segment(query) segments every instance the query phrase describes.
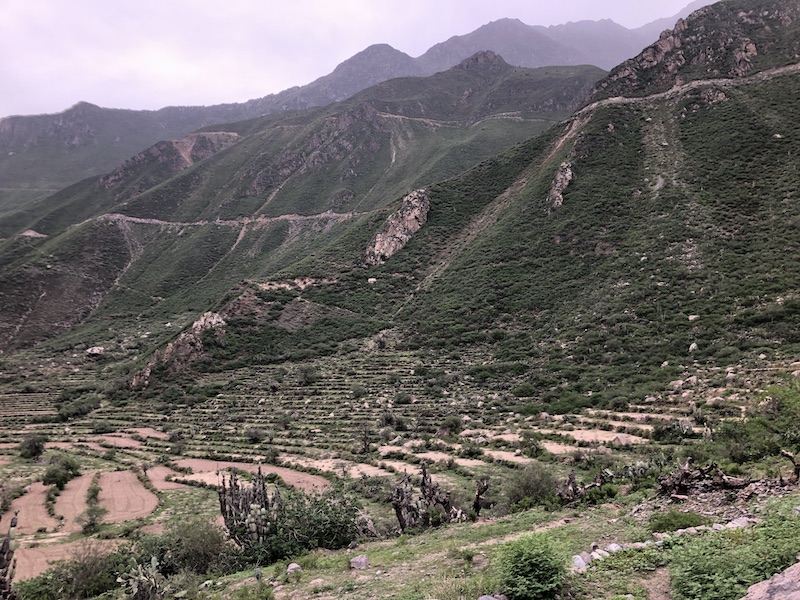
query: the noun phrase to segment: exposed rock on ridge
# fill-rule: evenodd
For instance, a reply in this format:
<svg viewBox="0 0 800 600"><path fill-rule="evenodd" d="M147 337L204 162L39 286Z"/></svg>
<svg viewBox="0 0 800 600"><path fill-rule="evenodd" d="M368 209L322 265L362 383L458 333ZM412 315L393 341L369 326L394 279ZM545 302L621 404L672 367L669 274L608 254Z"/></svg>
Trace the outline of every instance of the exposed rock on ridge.
<svg viewBox="0 0 800 600"><path fill-rule="evenodd" d="M203 132L190 134L174 141L162 141L125 161L116 169L99 180L98 186L104 189L123 187L125 183L132 181L138 177L140 173L157 164L156 174L165 179L226 148L239 140L239 134L232 132ZM121 199L133 196L157 183L148 177L138 182L132 187L121 192L116 198Z"/></svg>
<svg viewBox="0 0 800 600"><path fill-rule="evenodd" d="M135 375L131 382L131 387L144 387L148 385L153 368L159 364L167 364L171 370L177 372L197 358L203 351L203 346L201 338L204 332L211 330L220 330L226 323L222 316L213 312L206 312L187 330L180 334L177 339L167 345L163 351L157 350L152 358L144 369Z"/></svg>
<svg viewBox="0 0 800 600"><path fill-rule="evenodd" d="M370 265L376 265L381 264L402 249L416 232L420 230L427 221L428 213L430 209L430 201L426 190L422 189L413 191L404 198L401 208L389 217L382 228L375 236L366 251L366 262Z"/></svg>
<svg viewBox="0 0 800 600"><path fill-rule="evenodd" d="M800 44L795 35L800 13L800 4L787 0L769 0L760 5L758 9L746 9L748 5L741 2L732 1L702 8L693 13L686 19L680 19L672 30L664 31L657 42L647 47L637 56L624 62L611 71L608 77L597 85L593 93L595 99L614 96L639 96L667 90L695 79L713 77L739 78L755 71L796 61L800 48ZM781 32L781 36L775 36L776 31Z"/></svg>
<svg viewBox="0 0 800 600"><path fill-rule="evenodd" d="M559 208L563 205L563 194L574 177L571 162L563 162L555 173L547 199L548 209L548 214Z"/></svg>

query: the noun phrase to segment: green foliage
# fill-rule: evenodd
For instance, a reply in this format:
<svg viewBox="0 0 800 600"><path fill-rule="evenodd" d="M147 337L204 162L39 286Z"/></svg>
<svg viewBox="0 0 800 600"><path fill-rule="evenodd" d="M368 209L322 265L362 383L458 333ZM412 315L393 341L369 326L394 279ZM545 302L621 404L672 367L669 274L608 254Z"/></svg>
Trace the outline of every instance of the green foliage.
<svg viewBox="0 0 800 600"><path fill-rule="evenodd" d="M683 512L672 508L667 511L654 513L649 520L649 528L651 532L671 532L682 529L708 524L708 519L700 514L691 511Z"/></svg>
<svg viewBox="0 0 800 600"><path fill-rule="evenodd" d="M144 535L134 545L134 555L147 560L151 557L156 557L159 565L159 572L168 577L186 571L200 575L223 571L237 561L237 554L227 540L223 530L218 526L200 517L189 518L171 521L163 535Z"/></svg>
<svg viewBox="0 0 800 600"><path fill-rule="evenodd" d="M500 575L502 580L503 590L510 600L546 600L555 599L561 590L566 576L566 567L564 559L547 538L541 534L534 534L506 544L501 547L498 554Z"/></svg>
<svg viewBox="0 0 800 600"><path fill-rule="evenodd" d="M796 427L800 417L800 384L794 379L783 384L769 387L759 401L749 410L744 420L726 420L719 425L714 437L714 443L710 445L710 449L720 456L739 464L779 455L782 449L793 451L800 451L800 430Z"/></svg>
<svg viewBox="0 0 800 600"><path fill-rule="evenodd" d="M47 438L46 436L39 434L32 434L25 437L18 447L18 452L21 457L27 459L34 459L39 457L44 451Z"/></svg>
<svg viewBox="0 0 800 600"><path fill-rule="evenodd" d="M42 482L46 485L55 485L60 491L65 486L67 482L80 474L80 463L74 458L65 454L61 454L54 458L52 462L45 472Z"/></svg>
<svg viewBox="0 0 800 600"><path fill-rule="evenodd" d="M683 547L675 550L674 560L671 566L673 598L677 600L737 600L745 595L749 586L765 579L793 564L800 549L800 518L786 510L785 513L771 514L764 523L750 530L739 530L720 532L714 535L693 539Z"/></svg>
<svg viewBox="0 0 800 600"><path fill-rule="evenodd" d="M92 598L117 588L117 573L128 559L124 552L109 553L99 545L88 542L78 548L70 560L61 562L44 573L34 578L19 582L15 585L21 600L66 600Z"/></svg>
<svg viewBox="0 0 800 600"><path fill-rule="evenodd" d="M265 478L259 473L252 486L241 484L235 475L219 489L219 499L223 517L230 536L241 547L246 559L260 565L269 564L279 559L319 548L334 549L345 547L359 537L361 530L360 503L351 495L338 486L321 492L305 493L288 489L281 491L268 489Z"/></svg>
<svg viewBox="0 0 800 600"><path fill-rule="evenodd" d="M522 469L517 471L507 479L504 489L506 500L510 510L525 510L537 505L552 506L557 503L557 483L556 479L550 470L540 463L535 462L527 465Z"/></svg>

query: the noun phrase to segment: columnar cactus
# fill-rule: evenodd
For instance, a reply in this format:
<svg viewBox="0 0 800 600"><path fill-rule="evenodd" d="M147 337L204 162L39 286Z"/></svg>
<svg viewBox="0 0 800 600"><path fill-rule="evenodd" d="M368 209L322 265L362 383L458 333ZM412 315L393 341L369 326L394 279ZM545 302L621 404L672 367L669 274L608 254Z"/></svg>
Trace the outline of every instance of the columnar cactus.
<svg viewBox="0 0 800 600"><path fill-rule="evenodd" d="M9 530L0 547L0 600L17 600L17 595L11 588L12 581L15 573L16 561L14 554L17 546L17 542L15 538L15 533L18 520L16 511L11 520Z"/></svg>
<svg viewBox="0 0 800 600"><path fill-rule="evenodd" d="M277 516L282 505L282 500L277 488L271 494L260 470L251 484L241 484L235 472L232 472L227 482L223 479L218 491L221 513L232 538L242 547L253 546L263 542L270 536L277 533Z"/></svg>

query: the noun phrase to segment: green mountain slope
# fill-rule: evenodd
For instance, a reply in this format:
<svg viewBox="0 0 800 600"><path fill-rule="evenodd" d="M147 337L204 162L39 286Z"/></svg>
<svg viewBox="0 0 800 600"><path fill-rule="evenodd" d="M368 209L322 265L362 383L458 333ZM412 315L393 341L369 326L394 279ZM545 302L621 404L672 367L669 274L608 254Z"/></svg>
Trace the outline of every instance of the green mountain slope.
<svg viewBox="0 0 800 600"><path fill-rule="evenodd" d="M343 100L364 89L392 78L430 75L450 68L477 52L491 50L504 56L511 65L533 68L544 66L591 64L608 69L635 54L664 28L675 23L675 16L653 34L627 29L610 21L570 23L555 27L528 26L514 19L503 19L490 23L467 35L454 37L433 47L420 57L414 58L385 44L372 45L338 65L333 72L305 85L245 102L208 106L168 107L155 111L109 109L82 102L56 115L11 116L0 119L0 214L12 211L82 179L108 172L124 160L161 140L174 139L206 126L254 118L283 111L304 109Z"/></svg>
<svg viewBox="0 0 800 600"><path fill-rule="evenodd" d="M221 346L207 339L214 368L246 362L273 362L314 352L332 352L348 337L366 332L352 325L355 314L368 332L393 327L407 348L440 348L450 353L479 352L497 364L527 364L525 376L515 376L517 396L530 397L534 407L601 405L663 389L683 364L729 364L743 357L767 352L794 355L800 342L800 277L797 222L799 82L796 63L786 67L785 44L764 44L763 60L777 66L727 79L696 80L676 90L602 100L604 92L565 123L455 178L429 187L430 210L424 225L399 252L380 265L367 266L363 253L381 222L371 221L373 231L351 230L312 257L283 270L286 281L309 275L328 284L260 294L250 313L232 320ZM332 318L300 330L294 342L280 333L279 316L298 301L349 312L348 323ZM688 32L715 24L723 17L749 19L746 2L732 2L719 13L704 10L688 22ZM774 22L763 22L770 31L751 30L755 39L789 39ZM776 1L760 7L762 15L791 10L791 3ZM705 38L680 39L687 53ZM783 19L789 29L795 21Z"/></svg>
<svg viewBox="0 0 800 600"><path fill-rule="evenodd" d="M99 311L140 311L149 306L153 314L202 310L243 279L265 277L337 237L341 224L367 218L410 190L453 175L546 128L580 104L602 72L592 67L531 70L511 67L495 54L481 53L452 70L432 77L389 81L332 107L275 115L200 132L174 142L159 143L107 175L81 182L2 220L0 231L12 237L5 242L2 261L8 284L0 287L7 305L19 308L6 313L4 340L33 340L25 332L47 329L32 323L47 312L42 305L57 304L72 317L58 320L68 326L99 303L62 302L53 289L32 310L22 308L30 303L19 299L55 274L77 273L70 256L54 251L63 237L95 226L114 231L129 260L117 270L111 296ZM31 270L29 265L45 252L57 259L49 272ZM24 285L26 273L41 283Z"/></svg>

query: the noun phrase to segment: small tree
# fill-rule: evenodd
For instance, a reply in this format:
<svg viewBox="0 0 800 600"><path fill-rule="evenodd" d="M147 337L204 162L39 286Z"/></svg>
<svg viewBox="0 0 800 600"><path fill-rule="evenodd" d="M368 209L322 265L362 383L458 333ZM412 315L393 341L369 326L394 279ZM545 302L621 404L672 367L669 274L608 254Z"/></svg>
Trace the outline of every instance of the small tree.
<svg viewBox="0 0 800 600"><path fill-rule="evenodd" d="M287 490L270 489L265 478L259 470L251 485L240 483L235 473L218 488L220 508L227 529L232 539L257 563L266 564L293 554L317 548L336 549L344 547L360 536L365 527L358 503L351 496L336 488L319 493L308 494Z"/></svg>
<svg viewBox="0 0 800 600"><path fill-rule="evenodd" d="M33 434L25 437L18 447L20 457L27 459L34 459L39 457L44 451L47 440L46 436L39 434Z"/></svg>

